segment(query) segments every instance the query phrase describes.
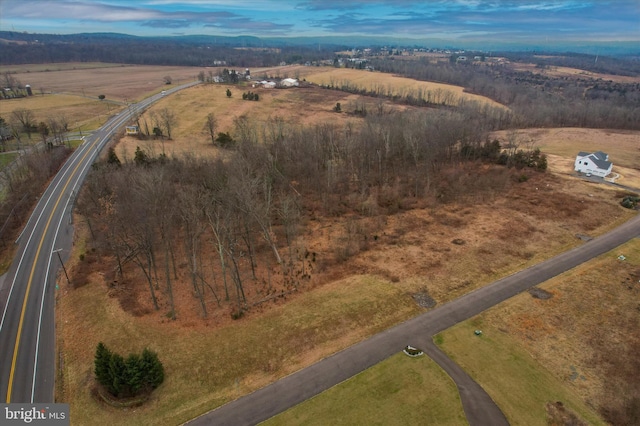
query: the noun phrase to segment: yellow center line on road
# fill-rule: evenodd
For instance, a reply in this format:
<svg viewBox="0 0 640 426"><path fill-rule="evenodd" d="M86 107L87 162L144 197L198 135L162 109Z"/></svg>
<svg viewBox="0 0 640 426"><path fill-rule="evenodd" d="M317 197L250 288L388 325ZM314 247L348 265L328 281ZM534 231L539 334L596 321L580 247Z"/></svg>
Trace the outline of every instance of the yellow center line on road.
<svg viewBox="0 0 640 426"><path fill-rule="evenodd" d="M54 205L53 209L48 219L34 259L24 299L15 343L6 398L6 403L10 403L11 401L12 390L16 364L20 343L21 335L30 289L33 279L37 262L49 227L54 215L63 196L67 188L77 171L93 148L93 146L87 148L86 152L73 170L60 193L60 194Z"/></svg>

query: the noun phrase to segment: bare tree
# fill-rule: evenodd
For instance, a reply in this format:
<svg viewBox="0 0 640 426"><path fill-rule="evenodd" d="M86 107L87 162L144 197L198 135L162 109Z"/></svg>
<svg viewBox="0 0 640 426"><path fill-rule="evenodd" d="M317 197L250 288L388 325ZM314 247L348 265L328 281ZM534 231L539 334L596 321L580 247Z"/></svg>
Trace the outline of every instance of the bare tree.
<svg viewBox="0 0 640 426"><path fill-rule="evenodd" d="M32 111L28 109L24 108L20 108L12 111L12 116L22 124L22 128L27 134L30 140L31 138L31 134L35 126L35 117Z"/></svg>
<svg viewBox="0 0 640 426"><path fill-rule="evenodd" d="M215 145L216 134L217 124L217 120L213 113L209 113L207 116L204 128L207 133L210 137L213 145L214 144Z"/></svg>
<svg viewBox="0 0 640 426"><path fill-rule="evenodd" d="M176 115L174 111L167 108L164 108L159 111L159 116L160 122L162 126L166 132L168 139L171 140L171 134L172 128L176 125L177 121Z"/></svg>

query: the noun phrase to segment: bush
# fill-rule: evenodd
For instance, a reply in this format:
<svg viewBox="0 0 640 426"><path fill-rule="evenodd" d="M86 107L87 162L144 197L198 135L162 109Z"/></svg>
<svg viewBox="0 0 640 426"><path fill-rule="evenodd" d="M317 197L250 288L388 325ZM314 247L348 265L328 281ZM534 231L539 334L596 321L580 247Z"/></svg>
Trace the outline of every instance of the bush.
<svg viewBox="0 0 640 426"><path fill-rule="evenodd" d="M156 353L146 348L141 355L131 353L126 360L119 354L111 352L101 341L96 348L94 364L94 371L96 380L107 389L110 394L118 398L136 396L142 393L151 391L159 386L164 381L164 369Z"/></svg>
<svg viewBox="0 0 640 426"><path fill-rule="evenodd" d="M622 199L622 200L620 204L624 207L630 209L636 209L638 204L639 201L640 203L640 197L636 196L627 196Z"/></svg>

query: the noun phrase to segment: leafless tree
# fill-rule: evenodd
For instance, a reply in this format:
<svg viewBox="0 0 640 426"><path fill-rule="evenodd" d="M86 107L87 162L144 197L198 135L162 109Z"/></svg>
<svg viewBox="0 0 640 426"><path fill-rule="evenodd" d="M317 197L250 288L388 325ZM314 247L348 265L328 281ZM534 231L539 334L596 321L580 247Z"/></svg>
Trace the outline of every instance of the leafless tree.
<svg viewBox="0 0 640 426"><path fill-rule="evenodd" d="M217 128L217 120L213 113L208 113L204 127L204 128L208 135L210 136L212 144L215 145L216 132Z"/></svg>
<svg viewBox="0 0 640 426"><path fill-rule="evenodd" d="M23 131L27 133L28 136L31 140L31 134L35 126L35 117L32 111L28 109L24 108L20 108L12 111L12 116L22 124Z"/></svg>

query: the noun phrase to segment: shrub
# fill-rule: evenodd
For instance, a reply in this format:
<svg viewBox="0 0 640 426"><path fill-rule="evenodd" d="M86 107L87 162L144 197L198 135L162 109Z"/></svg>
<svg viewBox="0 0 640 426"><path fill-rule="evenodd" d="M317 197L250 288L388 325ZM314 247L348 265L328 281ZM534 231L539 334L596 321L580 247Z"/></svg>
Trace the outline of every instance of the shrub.
<svg viewBox="0 0 640 426"><path fill-rule="evenodd" d="M640 203L640 197L636 196L627 196L622 199L622 200L620 204L624 207L630 209L636 209L638 204L639 201Z"/></svg>

